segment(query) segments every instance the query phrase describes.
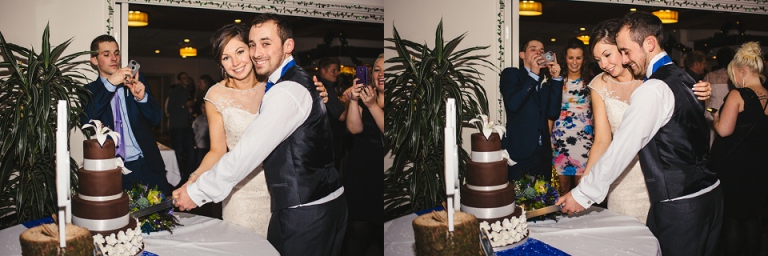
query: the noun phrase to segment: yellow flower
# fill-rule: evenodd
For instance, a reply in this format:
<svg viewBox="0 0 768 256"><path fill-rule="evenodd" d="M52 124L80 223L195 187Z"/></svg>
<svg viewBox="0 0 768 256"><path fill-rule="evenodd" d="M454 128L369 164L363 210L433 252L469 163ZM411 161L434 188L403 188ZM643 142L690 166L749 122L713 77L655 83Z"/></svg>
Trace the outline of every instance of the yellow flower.
<svg viewBox="0 0 768 256"><path fill-rule="evenodd" d="M534 186L534 187L537 193L541 194L545 194L547 192L546 187L546 182L542 180L537 180Z"/></svg>
<svg viewBox="0 0 768 256"><path fill-rule="evenodd" d="M150 205L154 205L160 203L159 191L157 190L153 190L149 192L147 198L149 201Z"/></svg>

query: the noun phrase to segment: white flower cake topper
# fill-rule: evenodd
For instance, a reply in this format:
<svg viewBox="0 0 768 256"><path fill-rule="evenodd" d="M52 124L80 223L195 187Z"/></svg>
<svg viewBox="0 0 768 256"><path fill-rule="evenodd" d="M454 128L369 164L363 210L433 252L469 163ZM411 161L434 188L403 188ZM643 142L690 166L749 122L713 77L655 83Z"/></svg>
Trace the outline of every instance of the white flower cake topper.
<svg viewBox="0 0 768 256"><path fill-rule="evenodd" d="M107 136L111 136L117 147L119 145L120 137L119 133L112 131L109 127L105 126L98 120L91 120L88 122L94 124L86 124L82 126L82 130L85 130L87 128L93 128L96 134L96 139L102 147L106 140Z"/></svg>
<svg viewBox="0 0 768 256"><path fill-rule="evenodd" d="M87 124L83 125L81 129L84 130L87 128L93 128L96 134L96 138L102 148L108 136L112 137L116 147L120 142L120 134L112 130L108 127L103 125L99 120L91 120L88 122L94 124ZM125 167L123 161L120 157L116 157L115 159L117 166L122 168L122 174L130 174L132 171Z"/></svg>
<svg viewBox="0 0 768 256"><path fill-rule="evenodd" d="M480 130L487 139L488 139L494 131L498 133L501 138L506 131L505 127L494 123L493 121L489 121L488 115L478 115L479 119L477 118L471 119L468 123L474 123L481 122L477 129Z"/></svg>

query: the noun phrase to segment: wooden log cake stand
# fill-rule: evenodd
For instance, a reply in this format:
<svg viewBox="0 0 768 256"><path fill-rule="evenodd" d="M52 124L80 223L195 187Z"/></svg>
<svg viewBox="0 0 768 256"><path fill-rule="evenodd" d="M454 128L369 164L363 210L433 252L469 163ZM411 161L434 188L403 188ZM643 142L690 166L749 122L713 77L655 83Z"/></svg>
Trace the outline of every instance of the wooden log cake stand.
<svg viewBox="0 0 768 256"><path fill-rule="evenodd" d="M58 233L59 227L55 224L44 224L24 231L20 236L20 243L22 251L22 255L38 256L61 255L93 255L94 245L94 241L90 231L88 229L71 224L66 224L66 250L60 255L59 248Z"/></svg>
<svg viewBox="0 0 768 256"><path fill-rule="evenodd" d="M454 231L449 233L448 228L447 213L444 211L439 211L421 215L412 221L414 232L416 252L417 256L436 255L444 256L449 255L482 255L482 249L479 237L479 225L476 216L456 211L454 217Z"/></svg>

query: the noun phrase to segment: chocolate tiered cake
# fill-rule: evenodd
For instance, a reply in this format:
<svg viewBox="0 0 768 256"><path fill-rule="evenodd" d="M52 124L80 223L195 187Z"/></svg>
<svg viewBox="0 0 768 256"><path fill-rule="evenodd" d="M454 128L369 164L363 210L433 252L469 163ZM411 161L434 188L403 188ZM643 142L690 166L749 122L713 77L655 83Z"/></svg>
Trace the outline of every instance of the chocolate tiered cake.
<svg viewBox="0 0 768 256"><path fill-rule="evenodd" d="M501 148L501 142L499 134L494 132L487 138L481 133L471 134L471 159L467 163L466 184L461 186L461 211L475 215L482 226L491 227L499 226L488 231L490 236L503 232L513 239L492 239L492 245L501 246L519 241L528 234L525 215L521 207L515 204L515 186L508 182L507 160ZM499 240L496 244L493 240Z"/></svg>
<svg viewBox="0 0 768 256"><path fill-rule="evenodd" d="M501 141L498 133L493 133L488 140L480 133L471 134L471 141L472 157L467 163L466 184L461 187L461 211L475 215L479 221L486 221L491 223L515 216L521 216L522 208L515 205L515 193L514 186L508 182L507 161L501 156Z"/></svg>
<svg viewBox="0 0 768 256"><path fill-rule="evenodd" d="M78 178L79 190L77 195L72 198L72 204L73 224L89 229L94 235L98 234L107 235L136 226L129 226L131 219L128 208L129 202L128 196L122 189L122 169L116 165L115 156L115 146L113 140L106 140L102 147L96 139L91 139L83 142L84 156L84 167L78 170Z"/></svg>
<svg viewBox="0 0 768 256"><path fill-rule="evenodd" d="M83 142L84 157L83 168L78 170L78 181L79 187L77 195L72 197L72 224L87 228L94 236L97 243L101 244L101 249L105 252L122 246L127 254L134 255L143 247L143 240L136 219L129 214L129 197L122 189L122 167L118 166L119 161L115 160L115 145L113 140L104 140L103 146L97 139L90 139Z"/></svg>

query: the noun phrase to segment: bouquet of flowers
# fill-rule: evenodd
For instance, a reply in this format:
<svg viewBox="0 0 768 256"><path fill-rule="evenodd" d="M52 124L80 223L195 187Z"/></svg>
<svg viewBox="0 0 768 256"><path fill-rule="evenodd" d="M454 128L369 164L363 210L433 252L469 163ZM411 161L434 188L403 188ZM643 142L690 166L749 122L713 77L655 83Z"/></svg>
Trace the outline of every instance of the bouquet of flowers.
<svg viewBox="0 0 768 256"><path fill-rule="evenodd" d="M146 185L136 183L132 189L124 191L129 195L129 211L134 212L160 203L171 198L166 198L164 194L159 191L157 187L151 189ZM145 216L139 218L139 225L141 228L142 233L149 233L163 230L167 230L172 233L172 229L177 226L181 225L178 220L173 214L173 206L166 211L161 211Z"/></svg>
<svg viewBox="0 0 768 256"><path fill-rule="evenodd" d="M523 207L523 210L528 211L541 208L555 204L559 197L559 193L555 187L542 177L537 177L529 175L525 175L522 179L514 182L516 193L515 203ZM554 212L548 214L532 218L530 220L540 220L551 219L555 220L559 212Z"/></svg>

